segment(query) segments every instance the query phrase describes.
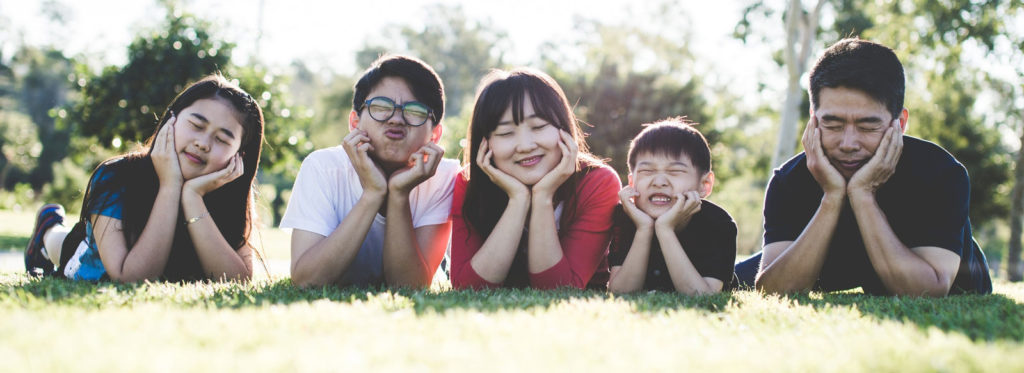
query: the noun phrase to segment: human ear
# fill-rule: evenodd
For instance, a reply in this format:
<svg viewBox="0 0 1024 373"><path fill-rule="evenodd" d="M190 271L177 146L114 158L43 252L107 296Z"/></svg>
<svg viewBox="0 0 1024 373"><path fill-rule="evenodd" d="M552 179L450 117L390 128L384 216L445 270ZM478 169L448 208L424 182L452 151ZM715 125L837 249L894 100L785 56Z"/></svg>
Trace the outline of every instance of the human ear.
<svg viewBox="0 0 1024 373"><path fill-rule="evenodd" d="M633 187L634 185L633 175L631 171L627 176L627 180L628 184L626 185Z"/></svg>
<svg viewBox="0 0 1024 373"><path fill-rule="evenodd" d="M434 143L438 143L443 133L443 126L439 123L433 125L431 139L430 141Z"/></svg>
<svg viewBox="0 0 1024 373"><path fill-rule="evenodd" d="M701 189L700 193L702 198L707 198L712 192L715 179L713 171L708 171L700 180L701 185Z"/></svg>
<svg viewBox="0 0 1024 373"><path fill-rule="evenodd" d="M358 127L359 119L359 115L355 110L351 110L353 111L350 111L349 120L349 127L350 131L354 130Z"/></svg>
<svg viewBox="0 0 1024 373"><path fill-rule="evenodd" d="M905 133L908 125L909 119L909 113L908 109L904 108L903 108L900 114L899 119L900 121L901 133Z"/></svg>

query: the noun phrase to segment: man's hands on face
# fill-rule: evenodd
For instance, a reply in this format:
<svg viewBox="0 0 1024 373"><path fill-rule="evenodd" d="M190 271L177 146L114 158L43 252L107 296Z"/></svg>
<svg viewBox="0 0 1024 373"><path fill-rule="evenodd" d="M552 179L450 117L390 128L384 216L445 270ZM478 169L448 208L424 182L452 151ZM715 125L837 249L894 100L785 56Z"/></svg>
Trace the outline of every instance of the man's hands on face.
<svg viewBox="0 0 1024 373"><path fill-rule="evenodd" d="M403 195L407 195L413 188L434 175L440 162L444 155L444 151L441 147L434 143L430 142L419 149L410 156L408 166L393 173L387 181L388 190Z"/></svg>
<svg viewBox="0 0 1024 373"><path fill-rule="evenodd" d="M823 150L821 137L821 131L816 117L812 114L803 134L802 141L805 151L807 166L813 177L822 188L826 195L834 194L845 195L846 189L846 180L838 170L830 163Z"/></svg>
<svg viewBox="0 0 1024 373"><path fill-rule="evenodd" d="M364 194L371 194L383 197L387 192L388 183L381 168L370 158L369 154L374 148L370 143L370 139L367 132L361 129L356 128L351 131L343 140L342 144L344 149L349 157L358 175Z"/></svg>
<svg viewBox="0 0 1024 373"><path fill-rule="evenodd" d="M864 166L857 170L848 182L847 191L848 195L873 195L893 174L902 152L903 142L899 119L898 117L890 123L874 155Z"/></svg>

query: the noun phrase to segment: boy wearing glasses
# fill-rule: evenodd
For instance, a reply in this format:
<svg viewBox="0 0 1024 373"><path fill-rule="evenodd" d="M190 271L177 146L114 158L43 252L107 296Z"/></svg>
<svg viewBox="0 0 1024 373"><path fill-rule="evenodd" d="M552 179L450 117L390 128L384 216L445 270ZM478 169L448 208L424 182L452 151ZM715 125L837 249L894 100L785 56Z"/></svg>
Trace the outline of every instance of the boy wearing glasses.
<svg viewBox="0 0 1024 373"><path fill-rule="evenodd" d="M448 216L451 203L453 179L459 169L456 161L442 158L444 151L435 143L441 138L444 106L444 91L440 79L430 66L417 59L404 56L384 56L373 63L356 83L349 123L350 132L340 146L314 151L302 162L281 227L293 229L291 240L291 277L294 284L305 287L332 284L343 286L389 285L419 287L428 286L441 261L450 238L451 224Z"/></svg>

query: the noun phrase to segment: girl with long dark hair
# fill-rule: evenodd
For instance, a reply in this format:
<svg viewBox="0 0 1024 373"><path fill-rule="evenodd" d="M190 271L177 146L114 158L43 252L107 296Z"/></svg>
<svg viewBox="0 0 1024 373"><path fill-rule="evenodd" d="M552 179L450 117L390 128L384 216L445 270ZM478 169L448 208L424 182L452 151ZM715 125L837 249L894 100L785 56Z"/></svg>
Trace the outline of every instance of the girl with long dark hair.
<svg viewBox="0 0 1024 373"><path fill-rule="evenodd" d="M607 250L610 238L611 218L621 184L616 173L590 153L565 95L559 85L548 75L532 69L517 69L510 71L494 71L484 77L477 95L468 133L470 151L463 162L467 165L456 182L452 207L453 232L451 254L451 280L454 288L519 287L552 288L564 286L603 288L607 280Z"/></svg>
<svg viewBox="0 0 1024 373"><path fill-rule="evenodd" d="M212 75L192 84L176 97L162 115L156 130L141 150L121 155L102 162L92 174L84 198L79 222L70 230L63 226L63 207L51 204L40 208L33 234L25 253L26 267L30 274L60 276L78 280L111 280L125 282L152 280L250 279L252 275L252 248L249 240L254 221L253 187L263 140L263 113L250 95L220 75Z"/></svg>

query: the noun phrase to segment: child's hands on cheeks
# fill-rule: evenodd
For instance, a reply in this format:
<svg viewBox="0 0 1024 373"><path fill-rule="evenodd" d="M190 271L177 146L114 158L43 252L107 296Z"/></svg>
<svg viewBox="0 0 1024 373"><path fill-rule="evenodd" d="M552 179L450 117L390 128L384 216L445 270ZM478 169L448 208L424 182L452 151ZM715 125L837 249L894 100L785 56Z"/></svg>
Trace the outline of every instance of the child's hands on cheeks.
<svg viewBox="0 0 1024 373"><path fill-rule="evenodd" d="M639 209L636 205L634 199L635 198L639 197L639 193L631 186L626 186L619 191L619 198L625 212L635 224L637 228L648 228L652 226L654 222L653 218L645 212Z"/></svg>
<svg viewBox="0 0 1024 373"><path fill-rule="evenodd" d="M671 208L655 220L656 228L676 230L685 228L696 213L700 211L701 207L701 196L696 190L683 193L679 193L675 195L676 201Z"/></svg>

